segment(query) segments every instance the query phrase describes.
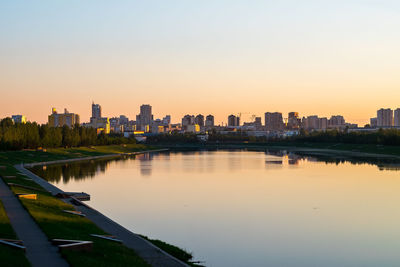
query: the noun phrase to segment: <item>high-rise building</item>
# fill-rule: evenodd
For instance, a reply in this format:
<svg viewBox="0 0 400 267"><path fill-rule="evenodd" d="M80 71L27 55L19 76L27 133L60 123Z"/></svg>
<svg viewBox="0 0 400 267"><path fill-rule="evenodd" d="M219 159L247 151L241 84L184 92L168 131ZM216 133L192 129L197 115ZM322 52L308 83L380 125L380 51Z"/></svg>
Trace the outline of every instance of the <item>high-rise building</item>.
<svg viewBox="0 0 400 267"><path fill-rule="evenodd" d="M377 119L375 116L374 118L370 118L370 127L375 128L377 127Z"/></svg>
<svg viewBox="0 0 400 267"><path fill-rule="evenodd" d="M283 122L282 113L276 112L270 113L272 112L266 112L265 115L265 125L268 131L269 130L282 130L284 125Z"/></svg>
<svg viewBox="0 0 400 267"><path fill-rule="evenodd" d="M322 130L326 130L328 126L328 119L325 117L321 118L318 118L318 129Z"/></svg>
<svg viewBox="0 0 400 267"><path fill-rule="evenodd" d="M394 123L393 125L397 127L400 127L400 108L397 108L394 112Z"/></svg>
<svg viewBox="0 0 400 267"><path fill-rule="evenodd" d="M240 117L238 117L234 115L230 115L229 117L228 115L228 126L232 127L236 126L240 126Z"/></svg>
<svg viewBox="0 0 400 267"><path fill-rule="evenodd" d="M92 102L92 118L101 118L102 116L101 117L101 112L102 110L100 105L98 104L94 104L94 102Z"/></svg>
<svg viewBox="0 0 400 267"><path fill-rule="evenodd" d="M162 124L167 125L171 124L171 116L170 115L166 115L162 120Z"/></svg>
<svg viewBox="0 0 400 267"><path fill-rule="evenodd" d="M340 115L334 115L336 116L331 116L331 117L328 122L328 127L333 128L338 128L345 127L346 125L346 123L344 117Z"/></svg>
<svg viewBox="0 0 400 267"><path fill-rule="evenodd" d="M145 129L147 125L148 127L153 122L152 107L149 105L142 105L140 108L140 114L136 116L136 122L140 129Z"/></svg>
<svg viewBox="0 0 400 267"><path fill-rule="evenodd" d="M254 124L255 127L261 127L262 125L262 121L261 117L255 117Z"/></svg>
<svg viewBox="0 0 400 267"><path fill-rule="evenodd" d="M112 120L113 126L111 126L110 119L107 117L102 117L102 109L100 105L98 104L94 104L94 102L92 102L92 116L90 119L90 123L86 126L91 127L92 127L97 129L97 133L104 132L104 133L109 134L111 130L112 127L114 131L118 128L119 124L120 123L118 118L113 118Z"/></svg>
<svg viewBox="0 0 400 267"><path fill-rule="evenodd" d="M195 124L198 124L200 127L204 127L204 116L200 114L198 114L195 118Z"/></svg>
<svg viewBox="0 0 400 267"><path fill-rule="evenodd" d="M120 115L119 118L119 124L122 125L127 125L129 122L129 118L124 115Z"/></svg>
<svg viewBox="0 0 400 267"><path fill-rule="evenodd" d="M69 113L67 109L64 110L64 114L58 114L55 108L52 108L52 114L48 116L48 125L51 127L61 127L65 125L69 127L71 127L76 124L80 124L80 118L78 114L70 113Z"/></svg>
<svg viewBox="0 0 400 267"><path fill-rule="evenodd" d="M27 122L26 117L23 115L12 115L11 120L12 118L12 120L15 124L18 123L23 123L23 124Z"/></svg>
<svg viewBox="0 0 400 267"><path fill-rule="evenodd" d="M195 123L195 119L194 115L185 115L182 119L182 127L184 127L190 125L194 125Z"/></svg>
<svg viewBox="0 0 400 267"><path fill-rule="evenodd" d="M314 115L310 116L307 116L309 117L303 119L303 127L306 129L312 130L315 129L319 129L320 122L318 116Z"/></svg>
<svg viewBox="0 0 400 267"><path fill-rule="evenodd" d="M288 115L288 120L287 127L290 129L298 129L301 125L301 118L300 120L298 112L289 112Z"/></svg>
<svg viewBox="0 0 400 267"><path fill-rule="evenodd" d="M386 109L383 109L383 108L377 111L377 127L389 127L393 126L393 112L390 108Z"/></svg>
<svg viewBox="0 0 400 267"><path fill-rule="evenodd" d="M205 126L208 127L214 127L214 117L213 115L209 115L207 116L206 117Z"/></svg>

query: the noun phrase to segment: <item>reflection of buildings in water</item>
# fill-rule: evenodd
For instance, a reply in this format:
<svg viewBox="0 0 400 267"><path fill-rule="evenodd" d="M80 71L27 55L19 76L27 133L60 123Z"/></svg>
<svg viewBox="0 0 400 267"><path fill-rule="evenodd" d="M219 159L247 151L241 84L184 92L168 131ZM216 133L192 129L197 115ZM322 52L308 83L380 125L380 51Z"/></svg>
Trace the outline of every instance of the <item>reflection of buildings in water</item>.
<svg viewBox="0 0 400 267"><path fill-rule="evenodd" d="M143 153L145 154L140 154L136 155L136 157L135 158L141 161L149 161L153 160L154 155L151 153Z"/></svg>
<svg viewBox="0 0 400 267"><path fill-rule="evenodd" d="M171 158L171 151L163 151L165 152L152 153L155 157L163 160L170 160Z"/></svg>
<svg viewBox="0 0 400 267"><path fill-rule="evenodd" d="M318 162L322 160L319 160L315 157L314 157L307 156L303 158L308 162Z"/></svg>
<svg viewBox="0 0 400 267"><path fill-rule="evenodd" d="M279 169L283 168L283 159L268 159L266 160L265 161L265 167L268 169Z"/></svg>
<svg viewBox="0 0 400 267"><path fill-rule="evenodd" d="M299 163L302 158L301 156L291 153L288 153L288 164L291 165L299 165Z"/></svg>
<svg viewBox="0 0 400 267"><path fill-rule="evenodd" d="M382 171L400 171L400 164L383 164L378 165L379 170Z"/></svg>
<svg viewBox="0 0 400 267"><path fill-rule="evenodd" d="M230 171L238 170L242 169L242 158L240 154L239 155L235 152L229 151L227 158L226 156L228 166Z"/></svg>
<svg viewBox="0 0 400 267"><path fill-rule="evenodd" d="M267 150L266 149L265 154L270 155L281 157L285 156L287 155L287 151L285 150Z"/></svg>
<svg viewBox="0 0 400 267"><path fill-rule="evenodd" d="M140 174L143 176L151 176L152 172L152 167L151 163L147 161L148 162L143 163L142 161L140 164Z"/></svg>
<svg viewBox="0 0 400 267"><path fill-rule="evenodd" d="M136 159L139 160L140 174L143 176L151 176L152 172L152 162L154 155L151 153L147 153L143 154L140 154L136 156Z"/></svg>
<svg viewBox="0 0 400 267"><path fill-rule="evenodd" d="M282 165L283 164L283 160L266 160L266 164L278 165Z"/></svg>

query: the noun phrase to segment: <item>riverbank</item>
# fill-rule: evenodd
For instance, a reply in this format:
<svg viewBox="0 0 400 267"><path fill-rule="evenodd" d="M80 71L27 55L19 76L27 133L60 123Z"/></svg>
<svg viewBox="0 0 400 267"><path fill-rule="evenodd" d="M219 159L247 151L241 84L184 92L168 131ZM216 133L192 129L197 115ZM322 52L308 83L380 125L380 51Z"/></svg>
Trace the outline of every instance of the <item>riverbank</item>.
<svg viewBox="0 0 400 267"><path fill-rule="evenodd" d="M95 210L86 205L82 206L74 205L54 197L53 193L61 191L39 177L33 178L27 170L19 164L25 163L27 167L38 165L58 164L71 162L113 158L152 152L165 151L156 149L146 150L150 147L142 145L123 145L119 146L110 146L83 148L53 149L45 151L35 151L31 150L7 152L0 152L0 174L5 182L31 187L30 189L9 185L14 194L23 193L37 193L37 200L21 200L21 202L49 239L55 238L88 240L94 242L93 251L88 253L63 252L62 256L73 266L146 266L150 264L154 266L188 266L137 235L132 233ZM93 233L100 234L115 234L114 229L125 230L122 244L97 239L89 235ZM75 210L88 209L84 211L92 215L85 218L63 212L64 209ZM140 244L142 249L139 254L129 243L135 238L134 244ZM114 228L101 229L105 223L111 224ZM50 193L43 192L46 188ZM13 165L18 165L16 169Z"/></svg>
<svg viewBox="0 0 400 267"><path fill-rule="evenodd" d="M362 157L379 158L396 159L400 160L400 146L384 146L380 145L358 144L323 143L292 142L271 142L269 143L179 143L157 144L151 144L154 146L160 148L167 148L173 150L196 150L201 149L205 150L228 149L268 150L289 150L294 152L317 153L341 155L351 157Z"/></svg>

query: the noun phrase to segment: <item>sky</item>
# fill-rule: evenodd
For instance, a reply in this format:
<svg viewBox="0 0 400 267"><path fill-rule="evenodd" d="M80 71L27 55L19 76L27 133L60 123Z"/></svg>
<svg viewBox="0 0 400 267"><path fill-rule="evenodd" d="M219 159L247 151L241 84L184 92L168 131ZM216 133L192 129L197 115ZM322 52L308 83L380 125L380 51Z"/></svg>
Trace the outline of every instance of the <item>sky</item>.
<svg viewBox="0 0 400 267"><path fill-rule="evenodd" d="M179 122L185 114L214 114L216 123L227 122L227 115L242 113L242 121L249 121L252 114L263 117L264 112L282 112L286 118L289 111L298 111L300 116L317 115L324 117L339 114L343 115L347 121L363 125L376 115L376 110L382 107L400 108L400 2L364 0L305 1L189 0L104 1L100 0L34 1L0 1L0 117L23 113L29 120L45 123L52 107L80 114L82 122L90 120L92 100L102 106L104 116L117 116L123 114L134 120L141 104L151 104L156 119L170 113L173 122Z"/></svg>

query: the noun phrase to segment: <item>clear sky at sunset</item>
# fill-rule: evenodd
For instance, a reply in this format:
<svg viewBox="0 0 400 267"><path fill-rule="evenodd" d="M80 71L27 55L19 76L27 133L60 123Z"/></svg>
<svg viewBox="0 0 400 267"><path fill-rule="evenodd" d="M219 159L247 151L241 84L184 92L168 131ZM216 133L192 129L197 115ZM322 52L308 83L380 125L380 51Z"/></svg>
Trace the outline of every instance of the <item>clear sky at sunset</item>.
<svg viewBox="0 0 400 267"><path fill-rule="evenodd" d="M102 105L104 115L109 117L124 114L134 120L142 103L152 104L155 117L171 114L173 122L178 122L184 114L215 114L216 123L225 122L229 114L245 113L244 120L253 114L261 116L267 111L281 111L286 118L288 111L298 111L301 116L343 114L347 121L363 124L367 123L380 107L400 108L400 1L349 0L343 1L237 1L233 0L171 1L15 1L0 1L0 117L23 113L30 120L45 122L53 106L62 111L65 106L69 111L81 114L81 121L89 121L91 100Z"/></svg>

